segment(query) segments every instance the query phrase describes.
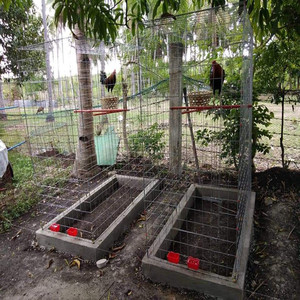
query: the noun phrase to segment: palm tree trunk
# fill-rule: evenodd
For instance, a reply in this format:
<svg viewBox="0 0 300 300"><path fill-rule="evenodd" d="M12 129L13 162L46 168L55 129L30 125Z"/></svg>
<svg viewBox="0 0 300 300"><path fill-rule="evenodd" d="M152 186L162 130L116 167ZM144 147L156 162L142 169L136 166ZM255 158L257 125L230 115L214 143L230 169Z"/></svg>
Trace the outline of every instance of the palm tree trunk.
<svg viewBox="0 0 300 300"><path fill-rule="evenodd" d="M94 139L93 116L91 112L82 112L84 113L79 113L78 142L76 154L76 158L73 170L74 175L80 178L86 178L92 176L96 173L96 162L97 164L95 149ZM75 41L78 73L79 91L79 110L89 110L93 108L92 99L91 79L90 62L88 54L83 53L86 48L86 40L84 34L77 28L75 28L75 33L77 37Z"/></svg>

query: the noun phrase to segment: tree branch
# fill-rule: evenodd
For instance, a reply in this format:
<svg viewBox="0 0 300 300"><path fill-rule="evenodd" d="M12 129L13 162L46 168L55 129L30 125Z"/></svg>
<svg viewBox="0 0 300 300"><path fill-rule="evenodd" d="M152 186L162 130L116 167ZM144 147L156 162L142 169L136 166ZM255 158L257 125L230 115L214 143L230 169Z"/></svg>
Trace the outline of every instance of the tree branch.
<svg viewBox="0 0 300 300"><path fill-rule="evenodd" d="M108 10L111 11L117 6L119 5L117 4L119 4L124 0L119 0L113 7ZM126 2L127 2L127 1L126 0Z"/></svg>

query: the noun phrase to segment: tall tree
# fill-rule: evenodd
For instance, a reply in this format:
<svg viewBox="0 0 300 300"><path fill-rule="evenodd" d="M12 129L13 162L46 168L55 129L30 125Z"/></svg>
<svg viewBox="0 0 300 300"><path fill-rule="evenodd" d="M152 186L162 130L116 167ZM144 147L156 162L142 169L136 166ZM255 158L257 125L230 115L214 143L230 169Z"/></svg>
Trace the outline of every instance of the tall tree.
<svg viewBox="0 0 300 300"><path fill-rule="evenodd" d="M1 23L0 46L1 51L0 56L1 61L0 68L0 86L5 76L9 80L13 78L17 78L18 82L25 81L35 75L33 70L44 65L44 58L41 52L22 51L20 48L27 45L39 43L43 41L43 37L42 22L41 18L37 17L32 0L24 0L22 1L16 1L16 5L12 6L1 4L0 2L0 25ZM3 95L0 88L0 106L4 107ZM2 118L6 118L5 110L1 110ZM17 61L22 57L22 65Z"/></svg>
<svg viewBox="0 0 300 300"><path fill-rule="evenodd" d="M277 104L281 104L281 132L280 139L281 155L282 167L288 167L288 161L286 160L284 142L284 124L285 102L289 91L287 87L290 85L290 77L297 77L300 67L300 39L292 41L292 40L277 39L277 38L264 47L256 49L255 80L254 82L258 90L262 93L270 94L272 102Z"/></svg>

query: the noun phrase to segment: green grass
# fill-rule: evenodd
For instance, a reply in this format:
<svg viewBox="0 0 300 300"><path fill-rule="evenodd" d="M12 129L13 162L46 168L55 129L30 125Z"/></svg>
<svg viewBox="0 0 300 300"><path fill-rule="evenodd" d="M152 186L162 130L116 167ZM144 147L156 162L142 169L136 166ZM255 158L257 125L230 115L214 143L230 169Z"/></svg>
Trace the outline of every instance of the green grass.
<svg viewBox="0 0 300 300"><path fill-rule="evenodd" d="M290 104L286 104L285 107L284 122L284 126L283 130L284 134L283 139L283 143L285 147L285 159L288 161L295 161L289 167L299 167L300 159L300 107L296 105L293 112L292 108ZM272 123L268 129L273 135L272 139L265 139L264 142L271 146L270 152L264 156L260 156L261 161L265 158L271 160L269 167L281 165L281 156L280 142L281 122L281 105L277 105L269 102L259 102L265 105L274 113L274 119L271 121Z"/></svg>
<svg viewBox="0 0 300 300"><path fill-rule="evenodd" d="M9 151L9 160L12 164L14 175L13 183L10 185L6 185L6 191L0 193L0 233L9 229L12 225L13 220L30 211L42 198L43 189L41 185L48 185L52 186L56 185L62 187L70 172L70 167L66 168L62 170L57 167L50 172L48 171L37 186L37 179L35 176L31 158L17 151ZM45 170L49 170L49 166L58 165L52 158L45 160L40 164Z"/></svg>
<svg viewBox="0 0 300 300"><path fill-rule="evenodd" d="M5 231L10 228L13 220L28 211L29 211L32 206L37 203L40 191L36 186L33 181L33 169L30 157L25 156L20 153L13 151L9 152L9 159L12 165L14 173L14 177L12 185L6 185L7 190L0 194L0 204L1 208L0 215L0 232Z"/></svg>

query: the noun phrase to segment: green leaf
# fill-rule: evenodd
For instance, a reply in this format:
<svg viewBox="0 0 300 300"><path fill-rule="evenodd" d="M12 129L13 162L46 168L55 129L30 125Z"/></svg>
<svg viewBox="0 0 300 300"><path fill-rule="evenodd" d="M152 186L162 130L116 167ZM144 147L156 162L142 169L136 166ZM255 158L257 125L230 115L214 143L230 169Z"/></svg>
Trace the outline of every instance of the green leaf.
<svg viewBox="0 0 300 300"><path fill-rule="evenodd" d="M154 19L156 17L157 13L157 11L159 7L161 4L161 0L157 0L157 3L156 1L155 5L153 9L152 18Z"/></svg>

